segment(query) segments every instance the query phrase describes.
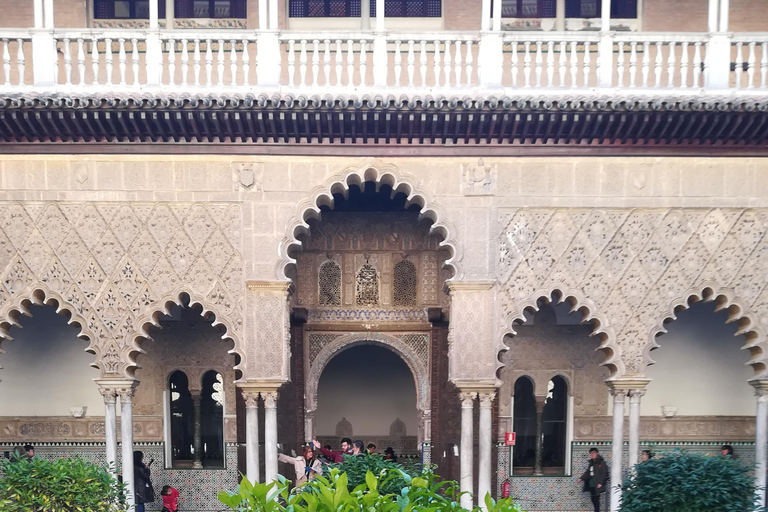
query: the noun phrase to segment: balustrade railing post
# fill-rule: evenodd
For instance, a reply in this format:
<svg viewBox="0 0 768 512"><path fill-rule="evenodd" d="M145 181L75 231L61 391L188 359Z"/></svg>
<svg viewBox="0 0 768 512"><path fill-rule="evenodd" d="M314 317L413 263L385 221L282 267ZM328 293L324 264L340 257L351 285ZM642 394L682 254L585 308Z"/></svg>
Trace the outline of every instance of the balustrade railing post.
<svg viewBox="0 0 768 512"><path fill-rule="evenodd" d="M387 42L387 37L385 32L381 32L377 30L374 35L373 44L373 70L374 86L379 87L386 87L388 78L388 65ZM365 85L365 78L361 76L361 84Z"/></svg>
<svg viewBox="0 0 768 512"><path fill-rule="evenodd" d="M501 32L485 32L481 36L478 53L479 80L481 87L488 88L502 88L503 56L503 44Z"/></svg>
<svg viewBox="0 0 768 512"><path fill-rule="evenodd" d="M257 73L258 85L263 86L272 86L276 87L280 85L281 69L282 62L279 35L279 31L270 31L260 30L257 36L257 44L256 48L257 56Z"/></svg>
<svg viewBox="0 0 768 512"><path fill-rule="evenodd" d="M704 75L705 73L705 87L712 89L726 89L729 87L731 71L731 34L727 33L714 33L709 35L709 41L706 46Z"/></svg>
<svg viewBox="0 0 768 512"><path fill-rule="evenodd" d="M33 81L34 85L54 85L57 81L56 72L58 68L57 64L58 58L55 41L52 29L32 29L32 55Z"/></svg>
<svg viewBox="0 0 768 512"><path fill-rule="evenodd" d="M157 29L152 29L147 33L146 42L145 64L146 66L146 84L149 86L159 86L161 83L164 65L163 60L162 43ZM173 77L170 77L169 83L173 83ZM138 83L138 76L134 78Z"/></svg>
<svg viewBox="0 0 768 512"><path fill-rule="evenodd" d="M609 88L613 86L614 61L613 57L614 41L612 32L601 32L598 50L598 87L603 88ZM585 86L589 85L585 83Z"/></svg>

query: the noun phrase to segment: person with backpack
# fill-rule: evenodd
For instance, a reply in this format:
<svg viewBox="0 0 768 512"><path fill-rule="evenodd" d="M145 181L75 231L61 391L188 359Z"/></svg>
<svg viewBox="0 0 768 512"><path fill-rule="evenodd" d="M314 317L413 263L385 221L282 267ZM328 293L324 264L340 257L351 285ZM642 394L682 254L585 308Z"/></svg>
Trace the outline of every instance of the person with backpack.
<svg viewBox="0 0 768 512"><path fill-rule="evenodd" d="M591 500L594 507L594 512L600 512L600 501L602 496L606 491L608 476L608 470L606 462L600 454L597 448L593 447L589 452L590 459L587 469L583 475L579 478L578 482L584 484L583 491L591 493Z"/></svg>
<svg viewBox="0 0 768 512"><path fill-rule="evenodd" d="M150 477L150 467L153 461L151 459L148 465L143 463L143 452L139 451L134 451L134 475L135 497L135 512L145 512L145 504L150 503L155 501L155 496Z"/></svg>

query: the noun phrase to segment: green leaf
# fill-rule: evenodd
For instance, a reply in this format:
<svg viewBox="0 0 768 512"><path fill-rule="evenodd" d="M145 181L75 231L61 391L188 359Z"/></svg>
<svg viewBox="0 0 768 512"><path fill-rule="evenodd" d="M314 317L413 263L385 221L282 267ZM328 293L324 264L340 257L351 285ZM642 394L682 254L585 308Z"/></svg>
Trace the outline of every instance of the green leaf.
<svg viewBox="0 0 768 512"><path fill-rule="evenodd" d="M367 486L371 491L376 491L378 486L378 481L374 475L370 470L368 470L365 477Z"/></svg>

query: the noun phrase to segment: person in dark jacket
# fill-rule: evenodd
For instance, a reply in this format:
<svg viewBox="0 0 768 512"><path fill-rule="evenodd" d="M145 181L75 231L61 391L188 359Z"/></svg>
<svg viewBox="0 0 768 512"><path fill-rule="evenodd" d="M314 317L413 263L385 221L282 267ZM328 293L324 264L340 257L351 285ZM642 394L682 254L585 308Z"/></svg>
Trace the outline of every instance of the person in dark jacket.
<svg viewBox="0 0 768 512"><path fill-rule="evenodd" d="M145 512L145 503L150 503L156 500L150 477L150 470L149 466L152 462L151 460L148 466L143 463L143 452L139 451L134 451L134 473L135 501L136 505L135 512Z"/></svg>
<svg viewBox="0 0 768 512"><path fill-rule="evenodd" d="M608 471L606 462L599 453L598 449L593 447L589 453L590 458L588 468L578 481L580 483L584 482L584 491L590 493L595 512L600 512L600 502L601 496L606 492L606 484L608 477Z"/></svg>

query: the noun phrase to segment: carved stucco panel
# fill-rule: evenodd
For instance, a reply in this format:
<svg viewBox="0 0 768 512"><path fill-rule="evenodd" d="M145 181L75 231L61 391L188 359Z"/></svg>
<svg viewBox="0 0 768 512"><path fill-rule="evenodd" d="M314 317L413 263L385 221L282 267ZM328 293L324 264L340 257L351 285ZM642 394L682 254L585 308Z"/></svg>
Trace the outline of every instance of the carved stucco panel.
<svg viewBox="0 0 768 512"><path fill-rule="evenodd" d="M666 318L674 318L674 307L688 307L688 299L717 301L731 312L732 320L743 319L740 333L747 334L747 346L760 348L750 362L760 374L765 373L765 333L768 325L768 295L765 291L768 278L768 241L766 237L766 212L762 210L727 209L530 209L498 210L500 228L497 259L502 314L506 332L510 332L512 322L521 319L525 308L536 308L536 300L558 289L577 309L586 308L587 319L599 319L596 331L604 338L601 347L611 358L604 361L614 377L640 375L651 361L650 352Z"/></svg>
<svg viewBox="0 0 768 512"><path fill-rule="evenodd" d="M245 376L246 380L261 380L286 381L290 379L290 315L288 299L288 290L290 283L281 281L253 281L248 283L245 303L247 332L246 339L248 358L247 372Z"/></svg>
<svg viewBox="0 0 768 512"><path fill-rule="evenodd" d="M55 300L61 308L70 310L88 338L102 374L119 373L130 376L135 366L133 359L138 351L137 338L143 335L144 322L153 322L153 313L163 311L167 302L178 302L180 292L194 295L199 303L212 303L203 310L215 313L230 331L226 334L235 341L235 350L241 352L242 270L241 247L232 241L239 241L240 226L239 205L210 203L127 203L28 202L0 204L0 273L2 284L0 294L0 336L7 337L14 311L23 311L22 301L27 300L37 303Z"/></svg>
<svg viewBox="0 0 768 512"><path fill-rule="evenodd" d="M451 381L475 381L496 382L496 371L501 365L495 357L503 347L496 344L494 329L494 311L495 289L492 282L482 281L480 282L449 282L451 298L451 315L448 338L449 344L449 377Z"/></svg>

